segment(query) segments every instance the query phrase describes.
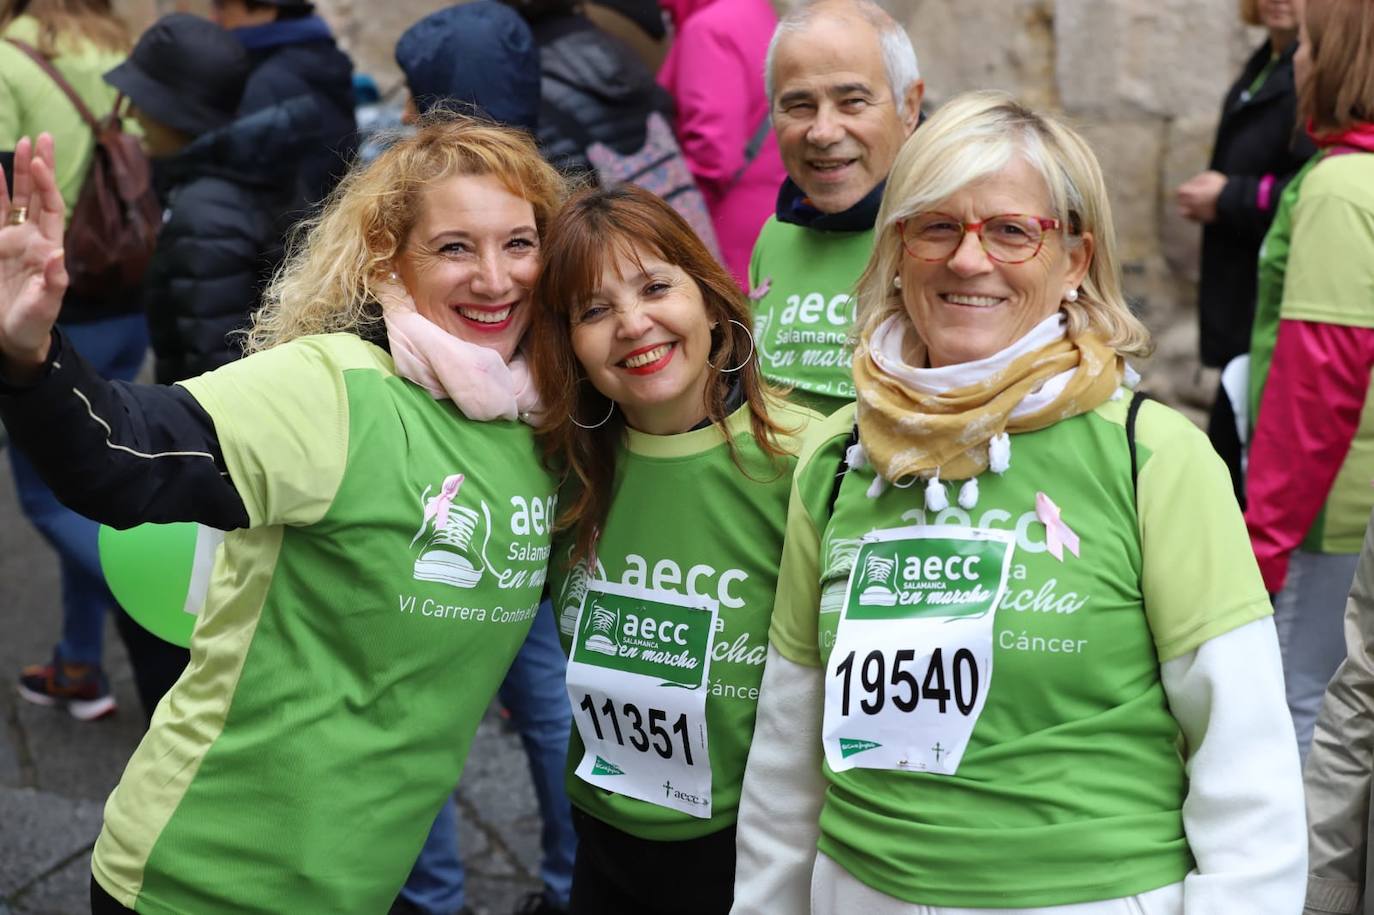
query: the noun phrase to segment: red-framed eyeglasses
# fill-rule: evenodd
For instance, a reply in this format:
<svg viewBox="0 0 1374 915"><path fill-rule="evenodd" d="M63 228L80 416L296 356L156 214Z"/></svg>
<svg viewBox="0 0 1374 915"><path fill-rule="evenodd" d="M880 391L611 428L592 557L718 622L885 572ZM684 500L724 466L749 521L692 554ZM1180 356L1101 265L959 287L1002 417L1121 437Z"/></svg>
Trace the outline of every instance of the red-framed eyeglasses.
<svg viewBox="0 0 1374 915"><path fill-rule="evenodd" d="M1015 264L1030 260L1037 255L1043 244L1046 233L1060 229L1061 223L1056 219L1023 214L1001 214L968 223L948 214L927 211L897 222L903 246L908 254L917 259L931 262L947 260L959 249L966 233L971 232L978 236L981 246L989 258L1000 263Z"/></svg>

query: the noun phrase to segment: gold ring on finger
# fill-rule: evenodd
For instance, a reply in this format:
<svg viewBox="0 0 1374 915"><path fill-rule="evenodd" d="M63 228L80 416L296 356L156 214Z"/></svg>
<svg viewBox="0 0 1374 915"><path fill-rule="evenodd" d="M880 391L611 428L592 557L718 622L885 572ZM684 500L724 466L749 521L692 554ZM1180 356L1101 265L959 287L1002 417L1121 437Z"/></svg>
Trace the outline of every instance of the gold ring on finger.
<svg viewBox="0 0 1374 915"><path fill-rule="evenodd" d="M8 219L7 224L12 226L25 224L28 219L28 206L16 206L11 209Z"/></svg>

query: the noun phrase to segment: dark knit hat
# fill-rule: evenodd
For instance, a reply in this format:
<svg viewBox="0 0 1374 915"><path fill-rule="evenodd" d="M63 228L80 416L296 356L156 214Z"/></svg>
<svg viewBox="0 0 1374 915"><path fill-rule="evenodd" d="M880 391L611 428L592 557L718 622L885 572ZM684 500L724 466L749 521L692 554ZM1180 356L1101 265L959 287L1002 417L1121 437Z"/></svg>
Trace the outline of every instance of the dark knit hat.
<svg viewBox="0 0 1374 915"><path fill-rule="evenodd" d="M141 36L126 61L105 74L105 80L126 95L135 106L157 122L195 137L223 126L233 120L250 70L250 61L244 48L233 35L206 19L191 14L175 13L160 18Z"/></svg>

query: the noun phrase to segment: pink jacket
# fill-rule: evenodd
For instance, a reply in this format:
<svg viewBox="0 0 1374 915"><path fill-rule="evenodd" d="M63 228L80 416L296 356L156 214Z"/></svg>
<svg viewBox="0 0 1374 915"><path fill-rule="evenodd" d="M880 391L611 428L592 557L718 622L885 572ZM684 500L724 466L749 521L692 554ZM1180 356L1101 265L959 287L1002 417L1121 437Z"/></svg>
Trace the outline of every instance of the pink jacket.
<svg viewBox="0 0 1374 915"><path fill-rule="evenodd" d="M1297 320L1282 320L1262 397L1247 467L1245 516L1255 554L1268 591L1278 593L1285 583L1291 552L1298 547L1317 518L1355 438L1374 367L1374 329Z"/></svg>
<svg viewBox="0 0 1374 915"><path fill-rule="evenodd" d="M762 223L774 212L778 190L786 174L771 129L758 157L740 174L747 146L770 112L763 77L766 49L778 19L769 0L659 0L676 25L676 36L658 78L676 101L678 141L708 205L724 260L741 287L746 288L750 255Z"/></svg>

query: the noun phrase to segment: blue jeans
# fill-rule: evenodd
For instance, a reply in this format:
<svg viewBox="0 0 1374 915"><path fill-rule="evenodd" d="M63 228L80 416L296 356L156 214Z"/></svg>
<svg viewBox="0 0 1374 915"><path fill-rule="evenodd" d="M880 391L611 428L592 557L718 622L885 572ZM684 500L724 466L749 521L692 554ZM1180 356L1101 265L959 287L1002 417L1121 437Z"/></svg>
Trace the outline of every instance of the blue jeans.
<svg viewBox="0 0 1374 915"><path fill-rule="evenodd" d="M571 727L571 711L565 687L566 663L551 602L543 601L526 639L515 658L500 689L499 698L508 711L524 746L542 818L541 846L543 855L540 873L547 896L560 905L568 904L576 846L570 803L564 790L564 774ZM450 915L465 906L464 871L459 855L455 803L451 795L441 810L400 895L429 915Z"/></svg>
<svg viewBox="0 0 1374 915"><path fill-rule="evenodd" d="M31 462L14 448L9 449L20 509L58 554L62 592L62 636L56 650L64 660L75 663L101 664L105 613L114 603L101 570L97 544L98 524L64 507L39 476ZM143 363L149 343L146 322L142 312L93 322L61 325L62 333L102 377L111 380L132 380Z"/></svg>

